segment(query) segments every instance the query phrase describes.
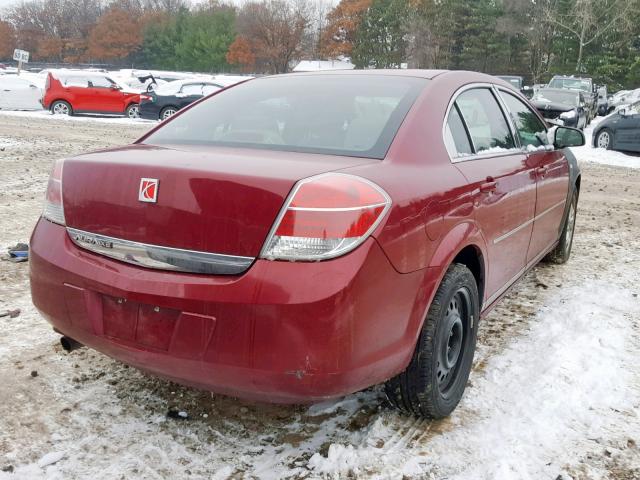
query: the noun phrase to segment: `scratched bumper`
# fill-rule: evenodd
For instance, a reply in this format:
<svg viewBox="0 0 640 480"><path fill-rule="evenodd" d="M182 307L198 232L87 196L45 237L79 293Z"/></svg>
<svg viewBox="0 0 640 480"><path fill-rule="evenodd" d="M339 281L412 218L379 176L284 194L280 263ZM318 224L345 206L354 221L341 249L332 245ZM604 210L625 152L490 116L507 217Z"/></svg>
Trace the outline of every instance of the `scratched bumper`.
<svg viewBox="0 0 640 480"><path fill-rule="evenodd" d="M74 245L64 228L42 219L35 228L31 241L30 264L33 302L54 328L88 346L131 365L181 383L224 394L272 402L305 403L343 395L383 381L402 370L409 361L415 340L415 301L424 273L400 274L394 270L374 239L370 239L349 255L331 261L311 263L256 261L243 275L231 276L200 275L144 269L88 252Z"/></svg>

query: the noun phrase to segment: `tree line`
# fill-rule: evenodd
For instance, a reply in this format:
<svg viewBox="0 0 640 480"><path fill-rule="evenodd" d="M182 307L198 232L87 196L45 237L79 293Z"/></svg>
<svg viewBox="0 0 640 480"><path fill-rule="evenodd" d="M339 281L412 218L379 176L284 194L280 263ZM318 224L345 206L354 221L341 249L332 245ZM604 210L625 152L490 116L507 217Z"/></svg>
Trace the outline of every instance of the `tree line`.
<svg viewBox="0 0 640 480"><path fill-rule="evenodd" d="M299 59L332 59L348 57L360 68L424 68L476 70L494 74L522 75L531 83L545 82L552 74L588 74L615 89L640 86L640 0L435 0L342 0L331 9L325 0L251 0L238 7L220 0L192 6L181 0L26 0L0 13L0 59L8 59L15 47L30 51L33 60L46 62L108 64L143 68L174 69L209 72L281 73L288 71Z"/></svg>

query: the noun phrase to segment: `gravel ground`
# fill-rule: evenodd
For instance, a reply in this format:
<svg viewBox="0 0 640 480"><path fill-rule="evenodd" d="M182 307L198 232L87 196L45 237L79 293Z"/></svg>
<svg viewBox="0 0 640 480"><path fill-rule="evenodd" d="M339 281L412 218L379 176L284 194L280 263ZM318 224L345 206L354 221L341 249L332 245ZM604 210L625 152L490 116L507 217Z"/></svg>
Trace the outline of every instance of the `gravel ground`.
<svg viewBox="0 0 640 480"><path fill-rule="evenodd" d="M640 170L582 162L583 178L573 255L567 266L541 265L527 275L480 327L479 346L469 386L459 409L447 420L432 422L403 417L388 408L378 387L336 401L310 407L254 404L187 388L146 375L87 348L65 354L59 346L59 338L29 303L28 264L0 261L0 311L19 308L21 315L0 320L0 479L65 478L313 478L624 479L640 479L640 286L637 281L640 261ZM65 121L26 115L0 115L0 253L17 242L26 242L39 215L48 174L55 159L90 150L126 143L141 135L150 125L124 121ZM166 416L170 408L188 413L184 421Z"/></svg>

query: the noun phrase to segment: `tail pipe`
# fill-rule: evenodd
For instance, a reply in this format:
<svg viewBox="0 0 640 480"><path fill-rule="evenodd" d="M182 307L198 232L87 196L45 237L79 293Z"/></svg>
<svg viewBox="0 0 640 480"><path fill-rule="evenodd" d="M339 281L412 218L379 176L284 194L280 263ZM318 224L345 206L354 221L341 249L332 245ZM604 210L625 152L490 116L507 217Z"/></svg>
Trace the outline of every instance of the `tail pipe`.
<svg viewBox="0 0 640 480"><path fill-rule="evenodd" d="M70 352L79 348L83 346L82 344L75 340L67 336L62 336L60 340L62 347L65 351Z"/></svg>

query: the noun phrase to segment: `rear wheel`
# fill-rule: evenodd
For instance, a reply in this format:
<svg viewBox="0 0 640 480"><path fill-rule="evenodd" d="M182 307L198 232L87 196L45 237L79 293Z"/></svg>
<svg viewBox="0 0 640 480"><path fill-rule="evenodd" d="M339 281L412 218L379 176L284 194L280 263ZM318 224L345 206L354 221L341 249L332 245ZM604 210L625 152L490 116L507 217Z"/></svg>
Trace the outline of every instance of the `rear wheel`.
<svg viewBox="0 0 640 480"><path fill-rule="evenodd" d="M71 106L68 102L60 100L56 100L51 104L50 111L55 115L73 115L73 110Z"/></svg>
<svg viewBox="0 0 640 480"><path fill-rule="evenodd" d="M613 145L613 134L610 130L605 128L599 132L596 138L596 147L611 150Z"/></svg>
<svg viewBox="0 0 640 480"><path fill-rule="evenodd" d="M133 119L138 118L139 118L139 104L130 104L126 109L125 113L126 117Z"/></svg>
<svg viewBox="0 0 640 480"><path fill-rule="evenodd" d="M453 411L462 397L470 372L476 343L479 308L478 290L474 276L468 268L461 264L453 264L448 269L436 293L428 312L411 361L406 370L386 383L385 390L389 401L400 410L426 418L443 418Z"/></svg>
<svg viewBox="0 0 640 480"><path fill-rule="evenodd" d="M164 120L176 114L177 112L177 108L172 106L168 106L168 107L163 108L160 114L160 120Z"/></svg>
<svg viewBox="0 0 640 480"><path fill-rule="evenodd" d="M577 204L578 198L577 191L574 190L568 212L565 221L558 245L545 257L545 260L553 263L560 264L566 263L569 260L572 247L577 209Z"/></svg>

